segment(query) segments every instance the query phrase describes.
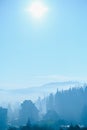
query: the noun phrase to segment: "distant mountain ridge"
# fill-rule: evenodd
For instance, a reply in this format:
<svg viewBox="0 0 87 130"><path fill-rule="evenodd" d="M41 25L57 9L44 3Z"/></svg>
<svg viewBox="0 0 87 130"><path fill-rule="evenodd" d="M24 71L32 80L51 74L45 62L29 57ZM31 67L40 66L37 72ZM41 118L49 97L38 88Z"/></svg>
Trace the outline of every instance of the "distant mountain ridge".
<svg viewBox="0 0 87 130"><path fill-rule="evenodd" d="M53 82L43 85L46 86L60 86L73 85L77 85L81 83L77 81L67 81L65 82Z"/></svg>
<svg viewBox="0 0 87 130"><path fill-rule="evenodd" d="M77 81L67 81L65 82L53 82L45 84L41 86L35 87L24 88L11 90L8 91L14 92L27 93L25 94L29 93L33 93L42 92L48 92L46 91L50 92L48 93L58 90L56 89L61 90L65 89L63 90L68 89L71 87L77 87L81 85L83 83L81 83Z"/></svg>
<svg viewBox="0 0 87 130"><path fill-rule="evenodd" d="M39 97L43 97L42 98L50 94L51 93L56 93L58 89L60 91L70 89L68 88L79 87L84 86L84 83L83 83L76 81L65 81L67 82L63 81L65 82L53 82L49 83L39 86L26 88L25 86L25 88L21 88L20 90L20 88L16 89L1 89L0 92L0 97L4 99L4 95L7 96L8 101L9 100L13 100L11 99L16 100L21 100L21 99L23 100L28 99L35 100Z"/></svg>

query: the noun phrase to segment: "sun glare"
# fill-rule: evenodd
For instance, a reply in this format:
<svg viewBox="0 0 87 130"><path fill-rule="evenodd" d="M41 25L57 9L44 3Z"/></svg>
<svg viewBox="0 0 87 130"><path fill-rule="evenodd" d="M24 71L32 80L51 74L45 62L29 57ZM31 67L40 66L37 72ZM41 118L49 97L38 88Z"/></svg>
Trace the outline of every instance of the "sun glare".
<svg viewBox="0 0 87 130"><path fill-rule="evenodd" d="M39 2L33 2L30 6L28 10L33 17L40 18L47 12L48 8L46 7L45 6L43 3Z"/></svg>

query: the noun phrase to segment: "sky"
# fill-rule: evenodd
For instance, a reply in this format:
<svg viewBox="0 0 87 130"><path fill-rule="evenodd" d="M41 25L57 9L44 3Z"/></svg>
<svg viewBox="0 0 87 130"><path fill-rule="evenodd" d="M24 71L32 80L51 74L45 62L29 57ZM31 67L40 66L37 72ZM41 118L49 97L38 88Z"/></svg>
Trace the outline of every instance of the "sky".
<svg viewBox="0 0 87 130"><path fill-rule="evenodd" d="M31 5L34 0L0 0L0 89L5 88L17 88L33 86L38 86L45 83L49 82L53 82L63 80L78 80L87 81L87 0L41 0L48 9L45 15L40 19L36 19L31 16L28 11L26 12L27 7Z"/></svg>

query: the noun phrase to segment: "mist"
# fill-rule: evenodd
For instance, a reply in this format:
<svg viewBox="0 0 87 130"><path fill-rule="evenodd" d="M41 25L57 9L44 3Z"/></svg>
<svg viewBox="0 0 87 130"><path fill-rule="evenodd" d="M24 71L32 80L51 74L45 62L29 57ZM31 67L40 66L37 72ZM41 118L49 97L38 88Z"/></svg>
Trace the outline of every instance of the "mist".
<svg viewBox="0 0 87 130"><path fill-rule="evenodd" d="M4 130L5 128L14 127L26 126L27 124L28 123L32 125L47 126L51 121L50 127L57 130L59 128L63 126L68 126L66 125L74 124L72 125L78 124L82 126L87 126L87 116L86 118L87 112L87 101L85 100L87 97L87 89L86 85L81 86L77 87L76 86L70 87L66 89L61 89L59 90L57 86L57 90L54 84L58 85L64 84L65 86L70 83L75 85L78 82L72 82L68 81L70 82L56 83L51 83L47 86L49 87L50 85L52 88L53 84L56 90L55 92L51 90L51 94L49 91L44 97L44 95L40 97L41 91L42 90L38 91L38 96L37 94L33 93L33 88L31 94L27 92L21 93L21 95L19 95L19 90L17 95L17 90L13 91L14 93L3 92L1 96L4 94L8 94L7 99L8 97L7 102L4 100L7 100L3 98L4 96L2 97L2 101L4 101L0 104L1 106L0 111L2 111L1 114L2 116L2 112L6 111L3 118L3 125L1 125L6 127L1 128ZM39 90L38 88L35 89ZM34 96L33 97L33 98L30 97ZM16 98L15 99L15 100L12 99ZM8 100L11 99L13 100ZM16 91L16 95L15 93ZM40 92L40 94L39 93Z"/></svg>

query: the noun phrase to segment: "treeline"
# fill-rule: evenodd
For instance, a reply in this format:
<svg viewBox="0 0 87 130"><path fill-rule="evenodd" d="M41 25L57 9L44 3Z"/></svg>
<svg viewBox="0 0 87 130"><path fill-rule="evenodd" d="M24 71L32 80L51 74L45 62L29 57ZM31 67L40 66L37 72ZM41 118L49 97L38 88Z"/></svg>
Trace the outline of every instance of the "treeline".
<svg viewBox="0 0 87 130"><path fill-rule="evenodd" d="M67 121L69 125L70 123L77 124L78 124L87 126L87 92L87 87L79 88L73 88L68 90L60 91L56 90L58 91L54 94L52 93L48 96L43 99L39 98L34 104L31 100L26 100L18 106L17 107L13 112L10 106L8 109L8 121L10 125L15 126L25 125L29 118L32 124L34 124L39 121L46 122L56 122L60 124L58 125L64 125L68 124L66 123Z"/></svg>
<svg viewBox="0 0 87 130"><path fill-rule="evenodd" d="M81 123L79 124L87 125L87 99L86 101L87 97L87 87L82 88L82 87L80 88L73 88L68 90L60 91L57 90L56 94L50 94L46 99L46 111L53 110L59 115L59 117L65 120L66 120L77 123L77 124Z"/></svg>
<svg viewBox="0 0 87 130"><path fill-rule="evenodd" d="M55 130L53 128L45 126L33 125L34 126L29 125L31 126L27 125L26 126L22 126L18 128L14 127L7 128L9 129L7 130Z"/></svg>
<svg viewBox="0 0 87 130"><path fill-rule="evenodd" d="M31 126L27 125L26 126L18 127L20 128L12 127L8 128L8 130L55 130L55 129L56 128L53 128L45 126L33 125L34 126L29 125ZM74 125L69 125L71 126L63 126L59 128L56 129L56 130L87 130L87 127L83 127L78 125L72 126Z"/></svg>

